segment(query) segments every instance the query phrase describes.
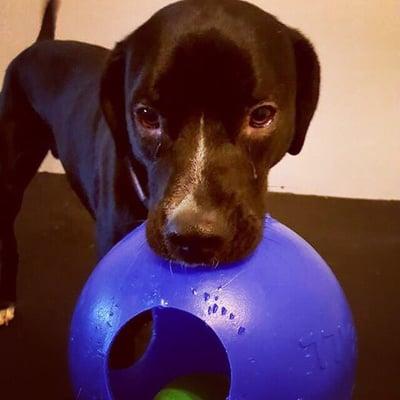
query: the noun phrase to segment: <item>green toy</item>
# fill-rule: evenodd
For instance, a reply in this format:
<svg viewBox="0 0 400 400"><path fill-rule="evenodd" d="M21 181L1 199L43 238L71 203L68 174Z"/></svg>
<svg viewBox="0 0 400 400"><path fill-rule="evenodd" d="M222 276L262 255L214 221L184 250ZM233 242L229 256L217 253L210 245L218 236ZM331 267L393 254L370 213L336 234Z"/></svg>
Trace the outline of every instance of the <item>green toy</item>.
<svg viewBox="0 0 400 400"><path fill-rule="evenodd" d="M226 398L229 385L226 376L222 375L206 375L197 375L184 377L174 381L171 383L157 394L154 400L221 400Z"/></svg>

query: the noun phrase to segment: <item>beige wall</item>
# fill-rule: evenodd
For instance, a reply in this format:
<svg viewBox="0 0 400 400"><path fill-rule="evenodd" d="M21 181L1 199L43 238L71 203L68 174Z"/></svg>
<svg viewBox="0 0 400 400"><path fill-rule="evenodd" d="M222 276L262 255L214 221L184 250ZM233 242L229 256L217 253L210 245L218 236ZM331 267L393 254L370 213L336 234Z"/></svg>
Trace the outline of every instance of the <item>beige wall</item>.
<svg viewBox="0 0 400 400"><path fill-rule="evenodd" d="M284 22L299 28L311 38L320 56L322 67L322 91L320 104L303 151L298 157L287 156L271 173L272 190L321 195L362 198L400 199L400 1L394 0L254 0L256 4L276 15ZM56 37L93 42L109 47L169 1L159 0L140 1L136 0L62 0ZM42 0L0 0L0 79L7 64L18 52L31 43L38 31ZM55 172L60 170L55 161L48 158L41 168Z"/></svg>

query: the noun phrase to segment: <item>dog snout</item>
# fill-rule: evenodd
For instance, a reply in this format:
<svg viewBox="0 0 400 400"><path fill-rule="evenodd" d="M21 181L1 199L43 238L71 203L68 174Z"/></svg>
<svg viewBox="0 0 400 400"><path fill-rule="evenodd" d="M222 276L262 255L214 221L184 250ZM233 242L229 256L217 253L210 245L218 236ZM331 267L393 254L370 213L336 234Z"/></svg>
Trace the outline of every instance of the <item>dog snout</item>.
<svg viewBox="0 0 400 400"><path fill-rule="evenodd" d="M222 250L229 239L229 231L223 218L216 212L206 212L198 210L184 210L173 216L168 223L166 227L166 239L170 248L176 255L178 259L190 263L207 263L217 259L218 253Z"/></svg>

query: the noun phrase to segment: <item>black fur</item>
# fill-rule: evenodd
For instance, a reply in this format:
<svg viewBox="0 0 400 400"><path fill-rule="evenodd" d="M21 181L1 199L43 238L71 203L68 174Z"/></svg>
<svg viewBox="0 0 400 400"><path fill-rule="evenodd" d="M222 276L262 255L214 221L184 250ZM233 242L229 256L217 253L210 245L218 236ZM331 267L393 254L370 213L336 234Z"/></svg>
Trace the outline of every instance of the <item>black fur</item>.
<svg viewBox="0 0 400 400"><path fill-rule="evenodd" d="M267 210L266 195L268 170L288 152L296 154L301 150L307 129L317 104L319 87L319 63L311 44L303 35L281 23L274 17L247 3L236 0L186 0L165 7L110 51L101 47L78 42L49 40L54 36L56 1L48 1L38 41L19 55L8 67L0 101L0 299L7 304L15 302L18 255L13 225L21 205L23 192L49 149L60 158L73 188L96 221L98 252L100 257L128 232L148 217L147 237L154 250L164 257L180 259L189 263L221 263L246 257L255 247L261 236L264 216ZM199 210L183 213L179 223L190 228L184 246L176 240L176 225L171 229L171 211L185 196L190 183L185 171L191 168L198 141L200 120L208 155L202 172L202 181L193 194ZM252 106L261 100L273 101L277 106L277 118L268 130L248 135L248 114ZM139 102L159 110L162 116L162 135L149 135L135 120L134 109ZM183 256L178 246L195 250ZM203 245L213 252L197 251Z"/></svg>
<svg viewBox="0 0 400 400"><path fill-rule="evenodd" d="M41 28L36 41L46 40L50 40L55 38L56 21L56 17L59 5L58 0L51 0L53 1L48 1L44 10Z"/></svg>

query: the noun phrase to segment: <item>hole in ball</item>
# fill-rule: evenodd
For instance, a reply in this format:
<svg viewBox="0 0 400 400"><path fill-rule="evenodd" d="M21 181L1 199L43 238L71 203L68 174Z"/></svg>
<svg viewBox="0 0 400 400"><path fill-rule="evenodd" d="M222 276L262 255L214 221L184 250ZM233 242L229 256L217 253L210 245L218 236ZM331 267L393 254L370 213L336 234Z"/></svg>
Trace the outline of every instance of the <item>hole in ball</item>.
<svg viewBox="0 0 400 400"><path fill-rule="evenodd" d="M108 367L111 369L116 370L128 368L138 361L144 354L149 344L152 335L153 319L151 309L140 314L126 324L120 331L116 337L111 348L108 361Z"/></svg>
<svg viewBox="0 0 400 400"><path fill-rule="evenodd" d="M128 322L117 332L111 345L108 357L108 383L110 391L115 399L168 400L172 398L207 400L222 400L228 397L230 386L230 380L231 372L227 352L215 331L200 318L188 312L170 307L155 307L136 316Z"/></svg>

